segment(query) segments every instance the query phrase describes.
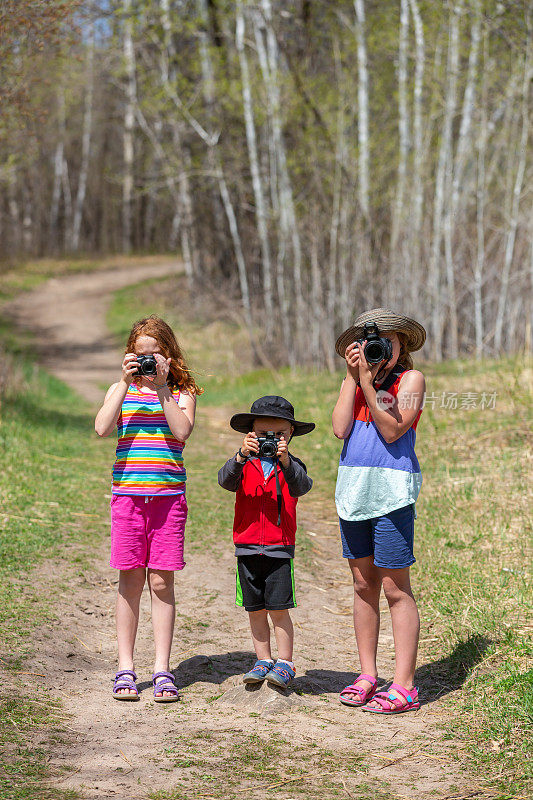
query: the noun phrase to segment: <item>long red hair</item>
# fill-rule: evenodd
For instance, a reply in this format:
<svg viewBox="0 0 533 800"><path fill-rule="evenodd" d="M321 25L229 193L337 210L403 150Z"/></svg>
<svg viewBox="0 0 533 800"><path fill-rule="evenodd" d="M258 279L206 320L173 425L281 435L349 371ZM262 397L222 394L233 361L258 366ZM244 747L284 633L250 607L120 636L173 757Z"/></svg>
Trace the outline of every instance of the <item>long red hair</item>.
<svg viewBox="0 0 533 800"><path fill-rule="evenodd" d="M150 336L157 341L162 353L165 358L171 358L171 362L167 382L172 389L179 389L186 390L196 395L202 394L204 390L198 386L185 362L182 350L170 326L159 317L152 315L136 322L131 329L127 343L125 353L134 352L136 340L141 336ZM135 377L133 382L140 383L140 377Z"/></svg>

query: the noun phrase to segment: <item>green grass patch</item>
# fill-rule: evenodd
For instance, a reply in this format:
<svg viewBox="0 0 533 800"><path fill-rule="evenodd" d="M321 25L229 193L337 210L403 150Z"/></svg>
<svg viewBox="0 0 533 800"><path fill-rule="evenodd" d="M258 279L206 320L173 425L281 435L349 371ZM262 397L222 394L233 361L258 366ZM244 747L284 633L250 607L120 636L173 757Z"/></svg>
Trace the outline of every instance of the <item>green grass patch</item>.
<svg viewBox="0 0 533 800"><path fill-rule="evenodd" d="M26 678L19 687L18 674L25 671L24 660L31 651L31 634L35 626L53 618L53 597L43 596L42 587L33 576L30 583L27 575L38 575L38 566L44 559L57 556L65 545L88 544L107 534L107 509L112 449L98 441L94 433L92 413L67 386L35 366L31 358L31 348L26 339L5 326L0 326L0 340L8 352L4 364L9 363L9 380L0 399L0 447L3 467L0 476L0 663L4 675L0 692L0 787L2 798L73 798L74 793L48 790L43 782L48 776L46 746L32 744L33 734L45 728L49 738L61 735L56 706L47 708L38 701L38 690L29 689Z"/></svg>
<svg viewBox="0 0 533 800"><path fill-rule="evenodd" d="M0 773L0 796L6 800L74 800L78 795L72 791L53 789L46 786L45 781L50 776L47 763L49 754L44 746L31 744L31 735L46 727L49 737L60 740L62 736L60 710L51 703L47 706L38 703L29 698L9 697L1 696L0 701L1 740L2 746L2 769Z"/></svg>
<svg viewBox="0 0 533 800"><path fill-rule="evenodd" d="M449 735L464 744L462 749L473 770L490 780L499 798L525 797L531 785L531 706L528 695L531 678L530 571L531 536L528 445L531 427L531 361L521 356L476 362L468 359L420 365L426 377L427 402L417 429L417 452L424 480L418 504L415 540L417 563L413 569L413 582L423 620L417 681L425 698L439 697L453 715ZM134 320L149 313L158 313L170 323L187 351L193 354L192 366L204 377L199 407L206 412L188 447L187 461L194 476L195 462L202 471L201 511L192 496L196 476L191 482L191 513L197 515L195 529L203 514L214 539L229 541L227 525L232 511L232 498L216 487L216 470L239 444L227 425L231 413L248 409L253 400L264 394L283 394L294 404L297 418L317 422L317 431L294 442L293 451L305 461L315 482L311 495L301 503L310 503L319 521L336 520L333 499L340 444L331 433L331 415L343 375L284 369L277 371L248 369L237 327L229 315L219 317L217 342L205 335L203 309L195 308L171 280L119 291L109 313L109 327L124 338ZM202 442L209 423L218 430L218 442L211 437L208 450ZM310 558L310 564L320 575L320 563ZM227 410L225 416L214 410L219 406Z"/></svg>
<svg viewBox="0 0 533 800"><path fill-rule="evenodd" d="M0 301L11 299L21 292L35 288L42 283L52 277L59 278L69 275L122 267L130 265L136 265L158 263L163 259L174 260L176 255L162 256L123 256L119 255L96 259L82 255L65 258L48 258L34 259L14 264L8 261L0 262Z"/></svg>
<svg viewBox="0 0 533 800"><path fill-rule="evenodd" d="M236 739L224 739L224 732L201 732L177 743L165 751L174 772L181 771L177 784L171 791L160 791L149 795L150 800L185 800L190 797L192 783L195 787L195 797L225 800L237 800L243 797L264 797L266 792L274 798L307 798L311 800L322 800L350 795L361 800L389 800L392 796L386 783L373 780L371 786L364 780L367 770L363 758L347 753L342 755L320 747L314 743L310 746L301 746L285 739L278 730L274 735L268 730L262 734L242 733Z"/></svg>

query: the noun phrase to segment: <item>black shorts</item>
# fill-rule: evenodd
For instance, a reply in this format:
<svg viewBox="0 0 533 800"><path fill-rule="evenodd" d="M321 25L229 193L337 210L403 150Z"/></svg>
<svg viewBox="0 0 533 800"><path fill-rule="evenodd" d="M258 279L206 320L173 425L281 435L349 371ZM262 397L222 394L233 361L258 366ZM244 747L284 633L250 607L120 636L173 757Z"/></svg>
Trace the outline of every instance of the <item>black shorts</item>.
<svg viewBox="0 0 533 800"><path fill-rule="evenodd" d="M294 583L294 572L293 559L272 557L260 554L237 556L236 587L236 605L243 607L248 611L267 610L282 610L296 607Z"/></svg>

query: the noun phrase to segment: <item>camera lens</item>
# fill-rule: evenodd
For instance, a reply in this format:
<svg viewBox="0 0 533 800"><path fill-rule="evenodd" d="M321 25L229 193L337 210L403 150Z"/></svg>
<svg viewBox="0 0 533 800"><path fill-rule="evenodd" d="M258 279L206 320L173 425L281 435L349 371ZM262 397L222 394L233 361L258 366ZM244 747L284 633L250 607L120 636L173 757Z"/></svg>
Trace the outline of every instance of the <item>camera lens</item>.
<svg viewBox="0 0 533 800"><path fill-rule="evenodd" d="M377 364L383 359L385 354L383 346L380 342L371 342L366 345L364 353L367 362Z"/></svg>

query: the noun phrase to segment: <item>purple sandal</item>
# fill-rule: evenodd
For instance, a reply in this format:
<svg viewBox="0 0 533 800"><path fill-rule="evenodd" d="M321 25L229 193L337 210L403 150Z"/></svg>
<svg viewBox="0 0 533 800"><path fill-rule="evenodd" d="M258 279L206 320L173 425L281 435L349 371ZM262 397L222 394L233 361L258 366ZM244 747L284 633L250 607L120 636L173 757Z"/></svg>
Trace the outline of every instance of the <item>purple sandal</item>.
<svg viewBox="0 0 533 800"><path fill-rule="evenodd" d="M349 706L357 707L365 705L369 700L373 698L377 689L377 679L369 674L360 674L351 685L346 686L340 693L339 699L342 704ZM355 685L359 680L366 680L372 684L370 688L366 689ZM359 695L359 699L357 700L344 697L345 694L355 694Z"/></svg>
<svg viewBox="0 0 533 800"><path fill-rule="evenodd" d="M173 673L162 671L152 675L152 679L154 688L154 702L177 702L180 698L179 691L175 685ZM157 693L162 691L171 692L171 696L157 696ZM165 678L157 683L158 678Z"/></svg>
<svg viewBox="0 0 533 800"><path fill-rule="evenodd" d="M396 683L392 683L388 691L375 694L372 700L374 700L379 704L379 708L374 708L366 706L361 711L373 713L390 715L404 713L413 710L418 710L420 707L417 688L413 687L410 691ZM406 701L403 704L400 699L396 697L390 692L395 691Z"/></svg>
<svg viewBox="0 0 533 800"><path fill-rule="evenodd" d="M129 701L137 701L140 699L135 682L137 680L137 676L133 670L121 670L116 673L113 688L113 697L118 700ZM135 692L135 694L127 693L118 693L122 689L127 689Z"/></svg>

